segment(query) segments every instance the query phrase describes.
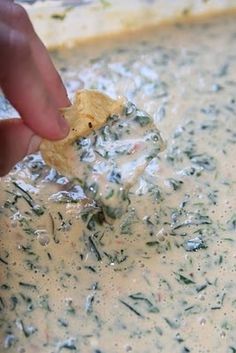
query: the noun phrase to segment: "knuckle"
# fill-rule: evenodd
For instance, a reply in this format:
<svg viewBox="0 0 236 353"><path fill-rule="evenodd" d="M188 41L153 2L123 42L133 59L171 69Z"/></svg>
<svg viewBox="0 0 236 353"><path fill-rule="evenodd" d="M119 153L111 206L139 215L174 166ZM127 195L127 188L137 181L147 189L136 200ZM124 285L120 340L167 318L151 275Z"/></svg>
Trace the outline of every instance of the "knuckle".
<svg viewBox="0 0 236 353"><path fill-rule="evenodd" d="M10 29L9 34L9 48L14 52L18 49L27 50L27 47L29 47L27 39L24 33L22 33L14 29Z"/></svg>
<svg viewBox="0 0 236 353"><path fill-rule="evenodd" d="M13 69L15 64L16 66L21 61L28 61L31 55L31 48L29 42L26 35L12 28L8 29L8 30L4 32L2 30L0 37L0 46L1 50L0 61L1 68L0 73L0 78L3 76L8 75L9 71Z"/></svg>
<svg viewBox="0 0 236 353"><path fill-rule="evenodd" d="M28 23L30 23L26 10L20 5L15 3L12 3L7 12L5 21L0 21L0 45L1 49L1 54L5 55L13 54L11 55L17 54L20 52L24 52L29 50L29 46L30 42L29 33L26 29L28 28Z"/></svg>
<svg viewBox="0 0 236 353"><path fill-rule="evenodd" d="M31 51L28 38L27 37L25 34L18 31L14 29L11 29L9 35L9 52L14 56L15 60L21 60L25 59L29 57Z"/></svg>

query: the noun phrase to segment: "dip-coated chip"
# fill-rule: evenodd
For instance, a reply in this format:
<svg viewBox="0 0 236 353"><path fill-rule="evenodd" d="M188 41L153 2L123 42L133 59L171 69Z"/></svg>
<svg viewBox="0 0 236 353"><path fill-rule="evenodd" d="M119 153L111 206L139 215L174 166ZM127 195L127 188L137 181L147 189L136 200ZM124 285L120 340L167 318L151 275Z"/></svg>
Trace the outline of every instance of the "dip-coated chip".
<svg viewBox="0 0 236 353"><path fill-rule="evenodd" d="M115 101L100 92L84 90L77 93L75 103L69 108L63 110L64 115L70 125L71 129L69 136L60 142L52 142L44 141L41 146L41 150L43 157L48 164L67 176L75 177L87 196L95 201L101 208L107 222L111 222L120 217L126 212L129 202L129 190L134 185L149 163L154 158L165 148L165 144L151 117L145 112L137 108L133 103L122 100Z"/></svg>
<svg viewBox="0 0 236 353"><path fill-rule="evenodd" d="M68 135L65 139L58 141L53 141L43 140L40 147L40 151L44 160L49 166L53 167L61 173L70 176L75 176L74 169L74 158L76 157L74 153L73 143L79 138L88 136L92 131L98 129L104 125L109 117L113 115L119 115L123 111L124 103L122 99L116 100L111 99L110 97L96 90L84 90L86 89L77 91L73 105L69 107L61 109L63 115L69 124L70 128L70 131Z"/></svg>

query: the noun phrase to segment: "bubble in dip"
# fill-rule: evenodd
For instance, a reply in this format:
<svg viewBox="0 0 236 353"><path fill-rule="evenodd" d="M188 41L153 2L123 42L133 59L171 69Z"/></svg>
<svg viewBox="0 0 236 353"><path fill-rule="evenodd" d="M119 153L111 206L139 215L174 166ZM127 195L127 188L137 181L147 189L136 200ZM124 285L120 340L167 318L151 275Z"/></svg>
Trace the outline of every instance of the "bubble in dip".
<svg viewBox="0 0 236 353"><path fill-rule="evenodd" d="M40 244L40 245L45 246L49 244L50 240L50 239L49 235L48 235L46 230L37 230L35 233L37 234L37 238Z"/></svg>

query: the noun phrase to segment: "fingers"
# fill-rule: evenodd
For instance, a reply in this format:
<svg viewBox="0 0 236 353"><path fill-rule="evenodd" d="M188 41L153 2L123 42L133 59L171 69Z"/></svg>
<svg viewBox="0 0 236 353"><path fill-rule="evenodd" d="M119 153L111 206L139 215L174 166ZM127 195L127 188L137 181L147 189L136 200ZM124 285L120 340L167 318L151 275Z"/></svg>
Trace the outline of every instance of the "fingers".
<svg viewBox="0 0 236 353"><path fill-rule="evenodd" d="M64 107L70 105L70 102L67 96L67 93L60 76L55 68L49 55L45 47L35 32L31 22L25 10L20 5L9 3L9 0L8 1L7 12L9 13L9 17L12 19L11 26L17 30L25 33L29 39L33 57L35 62L46 85L51 94L58 105L58 108Z"/></svg>
<svg viewBox="0 0 236 353"><path fill-rule="evenodd" d="M57 139L65 137L68 132L68 127L66 123L59 113L59 108L70 104L63 84L45 48L35 33L26 12L19 6L8 0L0 1L0 84L5 94L12 104L20 114L23 120L19 119L13 119L0 121L0 176L4 175L19 161L27 154L37 151L41 140L38 135L48 139Z"/></svg>
<svg viewBox="0 0 236 353"><path fill-rule="evenodd" d="M21 119L9 119L0 121L0 176L7 174L16 163L21 160L26 155L37 151L41 142L41 138L34 134L33 131L26 126Z"/></svg>
<svg viewBox="0 0 236 353"><path fill-rule="evenodd" d="M69 129L65 120L61 116L58 108L69 104L65 89L59 76L51 61L46 50L33 30L32 26L26 13L20 6L6 0L0 4L0 9L5 6L5 15L4 20L0 17L0 49L1 53L0 60L0 85L9 100L19 113L27 126L37 134L48 139L59 139L65 137Z"/></svg>

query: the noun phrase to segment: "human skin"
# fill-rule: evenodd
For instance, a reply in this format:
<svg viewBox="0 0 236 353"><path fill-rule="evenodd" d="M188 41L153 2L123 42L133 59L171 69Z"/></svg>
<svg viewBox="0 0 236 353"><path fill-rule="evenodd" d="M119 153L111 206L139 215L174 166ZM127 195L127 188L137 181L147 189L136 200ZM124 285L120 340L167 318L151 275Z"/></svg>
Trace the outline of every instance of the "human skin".
<svg viewBox="0 0 236 353"><path fill-rule="evenodd" d="M59 108L70 105L65 88L59 75L54 66L46 49L35 32L26 11L19 5L10 0L0 0L0 86L5 95L20 115L20 119L12 119L0 120L0 176L7 174L14 165L26 155L37 151L42 137L53 141L54 140L62 139L68 134L69 128L63 117L59 114Z"/></svg>

